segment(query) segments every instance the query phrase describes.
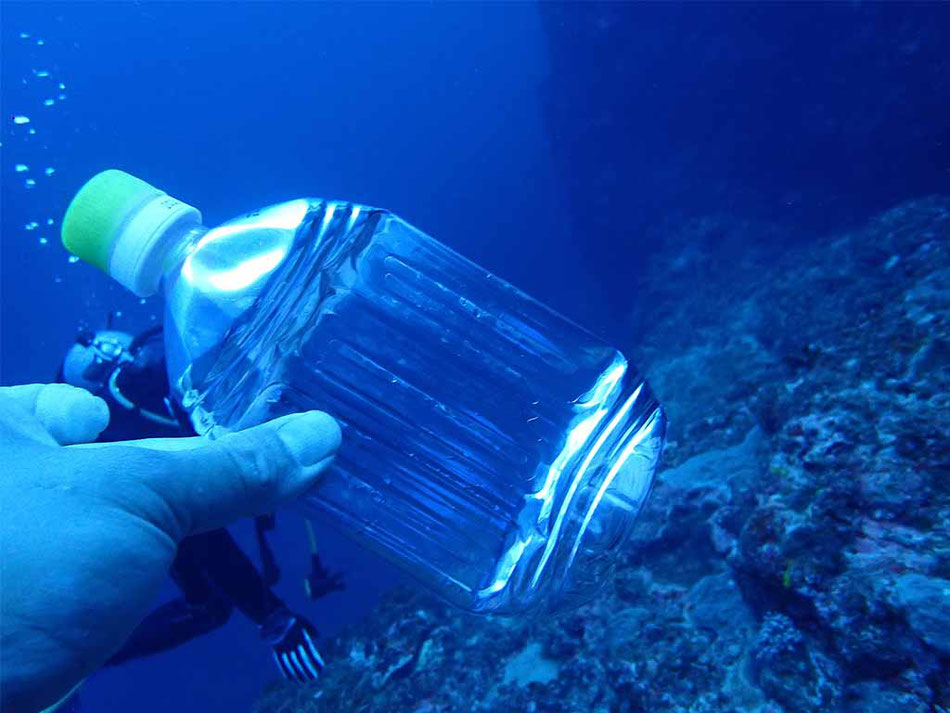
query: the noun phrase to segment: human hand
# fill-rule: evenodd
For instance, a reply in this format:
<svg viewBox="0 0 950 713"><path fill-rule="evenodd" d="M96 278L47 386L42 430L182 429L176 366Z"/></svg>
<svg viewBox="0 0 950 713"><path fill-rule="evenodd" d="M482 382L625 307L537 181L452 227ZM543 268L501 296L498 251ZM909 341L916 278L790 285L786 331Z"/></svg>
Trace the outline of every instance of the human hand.
<svg viewBox="0 0 950 713"><path fill-rule="evenodd" d="M291 415L212 441L201 438L161 439L89 445L108 424L107 404L82 389L58 384L0 387L0 681L0 709L13 713L37 711L57 701L113 654L148 611L174 557L177 543L185 536L225 525L242 517L267 512L311 488L339 448L340 430L331 417L319 412Z"/></svg>
<svg viewBox="0 0 950 713"><path fill-rule="evenodd" d="M311 573L305 581L306 590L309 598L315 600L323 597L335 591L341 591L346 588L343 573L338 571L334 572L325 568L319 555L315 553L311 555Z"/></svg>

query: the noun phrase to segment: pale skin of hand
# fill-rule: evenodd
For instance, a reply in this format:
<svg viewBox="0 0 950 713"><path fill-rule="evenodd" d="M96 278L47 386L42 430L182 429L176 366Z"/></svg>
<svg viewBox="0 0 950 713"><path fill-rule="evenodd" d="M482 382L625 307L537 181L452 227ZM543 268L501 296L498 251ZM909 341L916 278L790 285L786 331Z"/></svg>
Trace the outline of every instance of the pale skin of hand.
<svg viewBox="0 0 950 713"><path fill-rule="evenodd" d="M12 713L32 713L55 703L117 651L138 622L147 614L175 556L178 541L189 535L226 525L243 517L267 512L312 488L340 445L340 429L332 418L318 411L288 416L212 441L202 438L160 439L89 445L108 424L107 404L82 389L56 384L0 387L0 709Z"/></svg>

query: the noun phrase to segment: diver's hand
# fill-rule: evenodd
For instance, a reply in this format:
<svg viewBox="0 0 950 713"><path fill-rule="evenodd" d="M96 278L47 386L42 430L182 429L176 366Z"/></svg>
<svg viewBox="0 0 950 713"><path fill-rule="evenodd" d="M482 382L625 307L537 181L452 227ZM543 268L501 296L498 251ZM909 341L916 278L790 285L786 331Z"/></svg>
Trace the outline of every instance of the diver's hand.
<svg viewBox="0 0 950 713"><path fill-rule="evenodd" d="M305 618L284 609L269 616L261 627L261 636L271 645L275 662L282 675L288 680L301 683L316 680L325 666L324 661L315 644L318 635L315 627Z"/></svg>
<svg viewBox="0 0 950 713"><path fill-rule="evenodd" d="M0 709L8 713L33 712L55 702L114 653L148 611L174 557L177 542L187 535L222 526L241 517L272 511L275 506L308 490L339 448L340 431L333 419L319 411L287 416L212 442L198 438L148 440L109 444L78 445L95 439L108 423L108 410L104 402L81 389L59 384L0 388L0 689Z"/></svg>
<svg viewBox="0 0 950 713"><path fill-rule="evenodd" d="M314 553L311 557L312 566L311 573L305 581L308 597L313 600L321 598L335 591L343 591L346 587L342 572L336 572L326 569L323 565L319 554Z"/></svg>

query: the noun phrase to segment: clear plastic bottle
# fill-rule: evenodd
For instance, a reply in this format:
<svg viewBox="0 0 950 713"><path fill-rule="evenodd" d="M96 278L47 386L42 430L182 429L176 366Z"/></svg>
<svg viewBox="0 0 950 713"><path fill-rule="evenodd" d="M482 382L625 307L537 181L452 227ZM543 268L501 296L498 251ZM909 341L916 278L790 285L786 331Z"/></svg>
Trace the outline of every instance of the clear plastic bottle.
<svg viewBox="0 0 950 713"><path fill-rule="evenodd" d="M166 300L165 329L170 382L198 431L213 437L288 413L317 408L336 416L344 430L338 459L301 506L369 548L379 552L453 602L471 610L509 613L583 600L602 582L649 492L662 445L666 419L647 386L618 350L386 211L352 204L311 199L295 200L246 215L209 230L202 226L197 211L124 174L106 171L81 190L64 221L64 242L83 258L92 253L82 225L83 206L101 193L141 193L140 200L111 200L129 214L113 218L107 271L141 295L162 287Z"/></svg>

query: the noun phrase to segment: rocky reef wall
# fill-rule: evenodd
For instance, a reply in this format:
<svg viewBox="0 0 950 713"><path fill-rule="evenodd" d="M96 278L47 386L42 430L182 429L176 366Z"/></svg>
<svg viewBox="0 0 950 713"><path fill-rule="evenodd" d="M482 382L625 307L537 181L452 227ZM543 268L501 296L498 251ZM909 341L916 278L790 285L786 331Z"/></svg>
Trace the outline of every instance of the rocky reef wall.
<svg viewBox="0 0 950 713"><path fill-rule="evenodd" d="M629 324L638 341L632 356L649 378L671 416L670 440L659 481L615 576L595 601L561 616L526 620L469 616L411 590L394 591L361 626L329 644L327 676L315 686L278 686L260 700L258 713L336 711L439 713L481 711L634 713L638 711L911 712L950 711L950 200L934 197L902 203L856 230L808 242L780 240L782 227L723 216L691 220L652 239L653 251L635 288L639 307Z"/></svg>

